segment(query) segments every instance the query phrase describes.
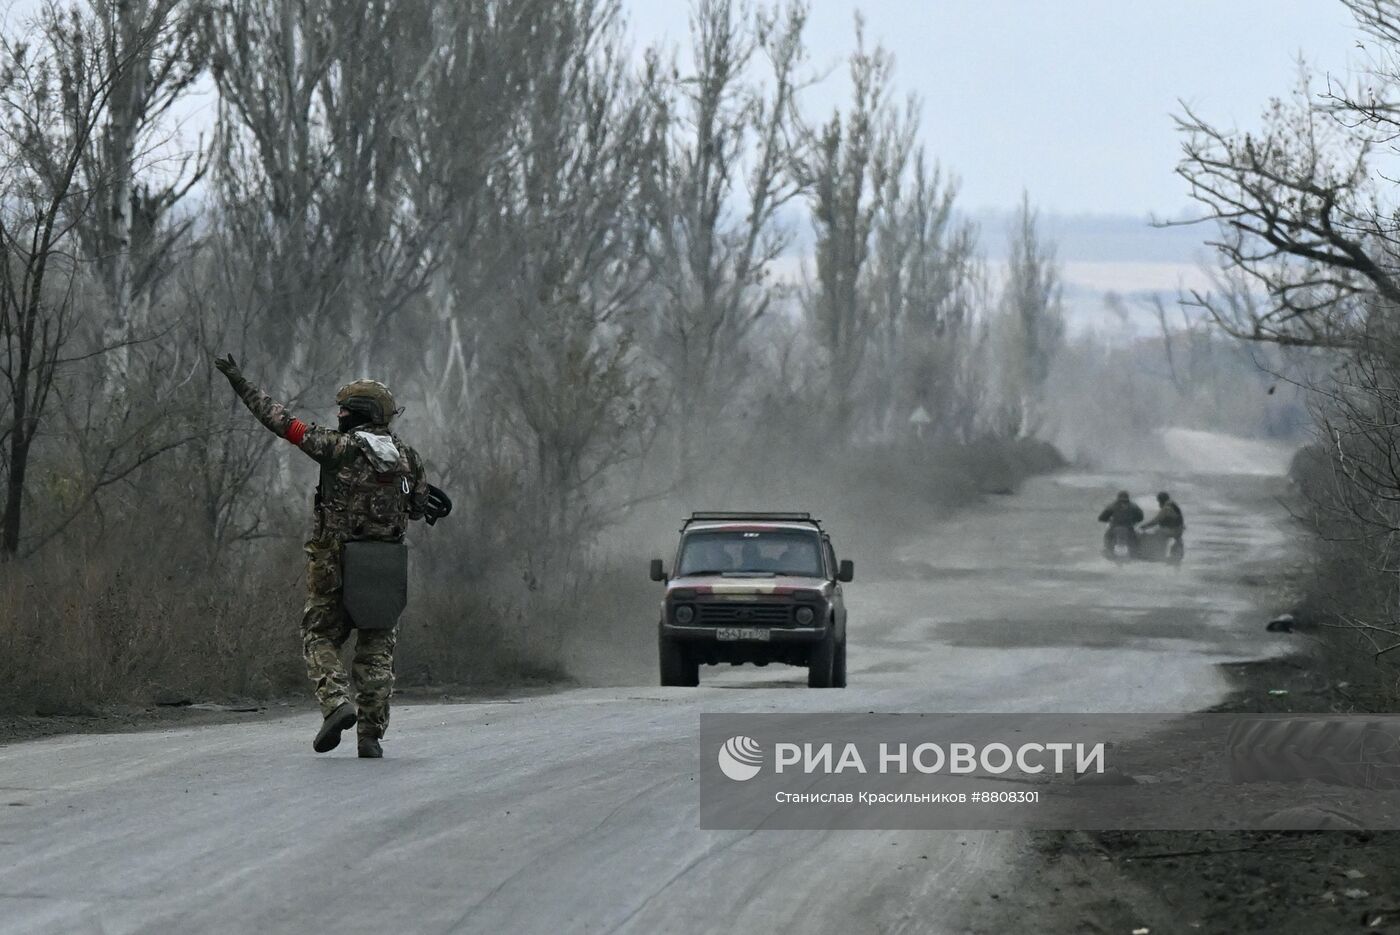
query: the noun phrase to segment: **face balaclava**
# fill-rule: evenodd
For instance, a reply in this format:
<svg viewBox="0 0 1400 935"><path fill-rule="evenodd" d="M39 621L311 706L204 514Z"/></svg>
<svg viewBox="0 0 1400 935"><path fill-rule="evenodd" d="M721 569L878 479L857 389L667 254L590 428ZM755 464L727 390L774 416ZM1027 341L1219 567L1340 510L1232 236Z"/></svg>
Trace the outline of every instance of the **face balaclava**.
<svg viewBox="0 0 1400 935"><path fill-rule="evenodd" d="M370 423L375 414L375 404L370 400L360 397L352 397L340 403L340 408L346 411L346 415L338 416L338 429L342 432L349 432L359 427Z"/></svg>

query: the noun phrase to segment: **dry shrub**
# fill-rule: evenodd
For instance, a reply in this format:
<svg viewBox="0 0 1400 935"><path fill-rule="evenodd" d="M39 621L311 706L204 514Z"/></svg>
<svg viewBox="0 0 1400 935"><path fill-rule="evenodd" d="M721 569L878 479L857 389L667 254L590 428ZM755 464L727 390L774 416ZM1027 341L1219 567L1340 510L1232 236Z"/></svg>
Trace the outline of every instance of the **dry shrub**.
<svg viewBox="0 0 1400 935"><path fill-rule="evenodd" d="M1400 624L1400 589L1388 551L1389 537L1380 536L1387 548L1378 548L1376 530L1365 528L1336 497L1340 474L1328 448L1313 444L1299 451L1288 472L1299 494L1301 517L1316 535L1311 563L1299 584L1304 594L1296 616L1321 628L1315 647L1326 655L1330 670L1348 673L1352 682L1373 684L1392 711L1400 704L1400 648L1396 648Z"/></svg>
<svg viewBox="0 0 1400 935"><path fill-rule="evenodd" d="M55 550L33 560L0 565L0 711L33 714L91 714L104 706L273 697L309 692L300 653L299 625L305 593L303 557L295 543L281 541L260 547L237 568L175 572L148 550L127 552L105 549L89 553ZM542 609L547 595L538 595L533 605L515 605L477 593L460 582L430 580L419 574L402 627L397 668L404 685L516 684L562 678L561 632L570 621ZM540 622L556 621L552 630Z"/></svg>
<svg viewBox="0 0 1400 935"><path fill-rule="evenodd" d="M529 592L521 588L515 597L502 585L473 587L464 568L452 575L450 561L440 560L434 564L447 572L436 578L416 570L408 608L401 622L395 665L400 686L504 686L558 680L564 677L562 632L570 622L561 611L562 597L551 592Z"/></svg>
<svg viewBox="0 0 1400 935"><path fill-rule="evenodd" d="M0 572L0 709L25 713L84 713L112 703L141 704L159 700L263 697L285 691L303 676L296 660L296 627L289 624L288 601L300 601L299 581L267 559L237 576L219 569L177 573L147 550L103 550L97 551L53 550L35 559L7 563Z"/></svg>

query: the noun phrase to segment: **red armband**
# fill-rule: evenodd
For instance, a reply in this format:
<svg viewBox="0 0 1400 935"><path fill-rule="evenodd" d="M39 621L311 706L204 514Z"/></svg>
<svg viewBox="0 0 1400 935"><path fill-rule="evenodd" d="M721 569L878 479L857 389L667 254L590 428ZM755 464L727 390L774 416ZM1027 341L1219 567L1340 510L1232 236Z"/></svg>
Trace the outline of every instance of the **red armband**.
<svg viewBox="0 0 1400 935"><path fill-rule="evenodd" d="M309 429L309 425L298 419L293 419L285 435L286 440L294 445L300 445Z"/></svg>

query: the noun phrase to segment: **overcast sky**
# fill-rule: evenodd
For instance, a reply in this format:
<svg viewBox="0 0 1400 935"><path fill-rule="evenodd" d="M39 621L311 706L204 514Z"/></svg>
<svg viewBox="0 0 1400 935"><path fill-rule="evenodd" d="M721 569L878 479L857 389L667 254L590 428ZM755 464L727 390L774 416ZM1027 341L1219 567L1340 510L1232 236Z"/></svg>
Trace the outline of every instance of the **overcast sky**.
<svg viewBox="0 0 1400 935"><path fill-rule="evenodd" d="M963 207L974 212L1014 208L1024 188L1033 202L1053 212L1173 216L1187 206L1184 187L1173 174L1178 145L1171 118L1181 98L1214 120L1252 125L1270 96L1284 94L1295 84L1299 54L1322 71L1345 72L1357 35L1341 0L865 0L814 0L808 36L815 64L837 63L853 45L853 11L864 10L869 40L879 39L895 55L897 84L923 97L924 139L930 151L963 179ZM638 42L685 40L690 5L684 0L627 0ZM830 82L812 94L813 114L828 112L838 101L839 82Z"/></svg>
<svg viewBox="0 0 1400 935"><path fill-rule="evenodd" d="M1176 215L1188 206L1184 187L1173 174L1179 143L1170 117L1184 98L1211 120L1253 125L1270 96L1286 93L1295 84L1299 54L1321 72L1344 73L1354 57L1357 34L1341 0L813 0L807 36L814 70L840 66L824 84L808 92L809 115L822 118L845 99L844 59L853 46L855 10L865 13L868 41L881 41L896 57L896 80L901 92L916 92L923 100L923 139L930 153L961 178L963 209L975 215L1012 209L1025 189L1035 205L1059 214ZM691 4L688 0L623 0L637 45L685 42ZM37 6L37 0L0 0L0 19L16 23ZM208 101L195 101L188 108L196 125L213 113Z"/></svg>
<svg viewBox="0 0 1400 935"><path fill-rule="evenodd" d="M1286 94L1296 85L1300 55L1320 74L1344 75L1357 61L1357 32L1341 0L813 0L807 36L813 71L836 69L823 85L808 91L807 115L821 119L846 100L845 59L854 44L854 11L864 10L868 42L880 41L894 54L899 92L916 92L923 100L923 140L929 153L961 178L961 208L980 223L982 248L994 261L1003 253L1007 216L1027 191L1062 259L1068 295L1084 316L1101 310L1103 293L1167 292L1208 284L1201 264L1211 258L1201 243L1211 230L1198 227L1159 229L1145 223L1148 216L1180 217L1191 208L1183 185L1173 172L1180 146L1171 118L1183 99L1215 123L1255 126L1270 97ZM636 46L687 41L689 0L624 0ZM191 137L213 120L213 98L206 87L185 104L185 128ZM0 0L0 20L16 24L39 0Z"/></svg>

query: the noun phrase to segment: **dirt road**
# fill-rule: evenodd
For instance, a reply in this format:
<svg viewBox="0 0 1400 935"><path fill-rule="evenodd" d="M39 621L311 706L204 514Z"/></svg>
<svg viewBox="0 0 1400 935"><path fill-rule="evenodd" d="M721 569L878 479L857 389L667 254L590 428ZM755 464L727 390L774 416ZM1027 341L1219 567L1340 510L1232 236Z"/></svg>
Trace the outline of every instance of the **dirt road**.
<svg viewBox="0 0 1400 935"><path fill-rule="evenodd" d="M1011 833L726 833L697 831L696 738L701 711L1186 711L1209 706L1227 690L1215 663L1285 650L1288 643L1261 632L1271 595L1249 581L1281 560L1295 536L1274 497L1282 479L1244 475L1070 475L1042 479L931 531L883 569L861 564L849 590L851 687L844 691L808 691L801 669L703 669L701 689L592 689L486 703L399 707L382 762L356 760L350 743L329 756L312 755L306 719L104 736L69 736L0 748L0 932L426 932L965 932L982 902L1014 885L1023 840ZM1178 573L1161 566L1113 568L1100 557L1093 515L1118 486L1129 486L1145 507L1161 485L1170 485L1188 513L1188 560ZM651 639L651 621L638 621L639 638Z"/></svg>

